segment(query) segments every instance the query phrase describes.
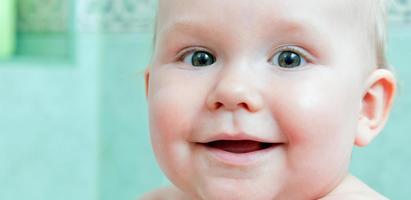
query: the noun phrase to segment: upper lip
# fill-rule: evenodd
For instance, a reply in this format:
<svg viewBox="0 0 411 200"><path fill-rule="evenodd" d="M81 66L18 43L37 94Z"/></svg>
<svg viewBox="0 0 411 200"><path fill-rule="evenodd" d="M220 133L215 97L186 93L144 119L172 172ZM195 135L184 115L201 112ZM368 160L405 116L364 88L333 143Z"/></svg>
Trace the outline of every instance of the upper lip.
<svg viewBox="0 0 411 200"><path fill-rule="evenodd" d="M207 139L203 142L200 143L208 143L221 140L230 140L234 141L247 140L259 142L264 143L281 143L268 139L259 137L241 132L239 133L223 133L215 135Z"/></svg>

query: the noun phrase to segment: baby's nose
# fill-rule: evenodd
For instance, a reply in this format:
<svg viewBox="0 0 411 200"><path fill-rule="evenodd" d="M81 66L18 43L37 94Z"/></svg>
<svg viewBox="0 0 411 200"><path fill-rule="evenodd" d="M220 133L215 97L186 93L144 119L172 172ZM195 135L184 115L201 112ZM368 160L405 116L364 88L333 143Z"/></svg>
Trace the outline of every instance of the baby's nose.
<svg viewBox="0 0 411 200"><path fill-rule="evenodd" d="M211 92L208 96L207 101L207 107L211 110L216 110L223 109L227 110L232 111L239 109L244 109L250 112L256 112L263 107L263 99L260 93L254 86L249 78L238 76L233 75L225 76L219 80Z"/></svg>

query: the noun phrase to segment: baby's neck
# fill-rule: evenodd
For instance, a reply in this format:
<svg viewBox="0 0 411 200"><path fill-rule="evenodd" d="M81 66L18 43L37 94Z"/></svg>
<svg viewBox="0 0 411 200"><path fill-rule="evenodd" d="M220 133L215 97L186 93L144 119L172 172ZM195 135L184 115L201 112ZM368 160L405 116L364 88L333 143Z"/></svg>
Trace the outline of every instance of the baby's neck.
<svg viewBox="0 0 411 200"><path fill-rule="evenodd" d="M357 199L367 199L382 200L386 200L388 199L376 192L361 181L357 178L349 174L343 179L343 180L337 187L325 196L319 200L334 200ZM145 197L140 200L197 200L197 199L190 197L175 186L170 186L163 188L159 189Z"/></svg>
<svg viewBox="0 0 411 200"><path fill-rule="evenodd" d="M172 185L173 186L164 187L157 189L156 190L146 194L138 200L196 200L192 198L191 198L184 193L179 189L176 187Z"/></svg>
<svg viewBox="0 0 411 200"><path fill-rule="evenodd" d="M352 175L348 174L338 186L332 191L321 199L322 200L328 200L349 199L368 199L383 200L387 200L387 198L378 193L371 188L365 184L360 180Z"/></svg>

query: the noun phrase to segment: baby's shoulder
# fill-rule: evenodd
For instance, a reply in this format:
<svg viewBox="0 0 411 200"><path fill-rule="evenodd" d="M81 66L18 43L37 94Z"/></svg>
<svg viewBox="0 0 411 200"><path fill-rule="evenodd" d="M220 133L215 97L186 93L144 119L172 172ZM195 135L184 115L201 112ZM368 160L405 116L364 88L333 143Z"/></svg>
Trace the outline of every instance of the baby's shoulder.
<svg viewBox="0 0 411 200"><path fill-rule="evenodd" d="M144 194L139 198L137 199L140 200L158 200L162 199L162 196L160 191L158 190L153 190L155 191L151 191Z"/></svg>
<svg viewBox="0 0 411 200"><path fill-rule="evenodd" d="M182 196L181 192L176 188L172 186L167 186L169 187L164 187L156 189L150 192L145 193L142 197L139 198L139 200L176 200L185 199Z"/></svg>
<svg viewBox="0 0 411 200"><path fill-rule="evenodd" d="M140 196L139 200L162 200L169 199L172 194L172 189L169 187L162 187L164 188L159 188L152 191L145 193L141 198Z"/></svg>

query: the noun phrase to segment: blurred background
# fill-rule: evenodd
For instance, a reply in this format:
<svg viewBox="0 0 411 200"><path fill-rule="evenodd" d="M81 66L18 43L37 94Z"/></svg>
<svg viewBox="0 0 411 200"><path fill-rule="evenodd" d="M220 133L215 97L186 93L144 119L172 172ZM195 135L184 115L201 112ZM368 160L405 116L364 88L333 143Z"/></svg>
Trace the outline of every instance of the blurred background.
<svg viewBox="0 0 411 200"><path fill-rule="evenodd" d="M155 5L154 0L0 0L0 200L131 200L154 188L169 183L156 164L149 142L147 112L144 91L143 71L150 57ZM385 130L368 148L355 148L351 168L354 174L391 199L409 199L411 195L411 37L411 0L396 0L390 10L389 41L388 56L398 75L400 89L393 112Z"/></svg>

